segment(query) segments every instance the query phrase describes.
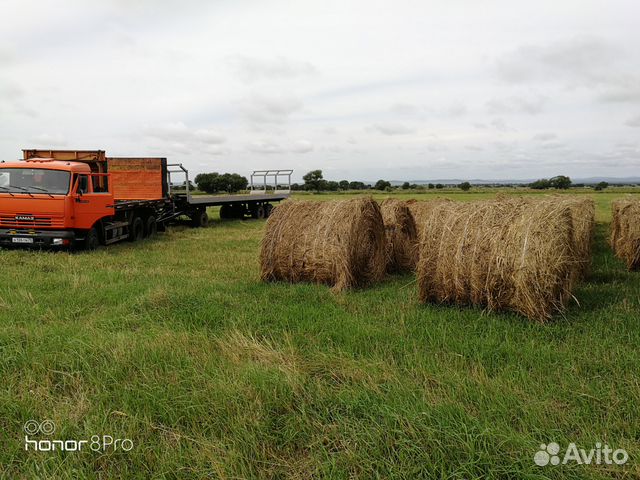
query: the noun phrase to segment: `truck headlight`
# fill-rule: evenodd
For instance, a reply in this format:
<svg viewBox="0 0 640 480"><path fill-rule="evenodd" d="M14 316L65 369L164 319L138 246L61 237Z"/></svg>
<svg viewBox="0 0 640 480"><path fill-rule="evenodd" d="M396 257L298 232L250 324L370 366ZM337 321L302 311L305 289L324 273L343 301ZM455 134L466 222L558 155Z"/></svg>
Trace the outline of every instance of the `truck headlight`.
<svg viewBox="0 0 640 480"><path fill-rule="evenodd" d="M63 245L63 239L61 238L54 238L52 241L52 245Z"/></svg>

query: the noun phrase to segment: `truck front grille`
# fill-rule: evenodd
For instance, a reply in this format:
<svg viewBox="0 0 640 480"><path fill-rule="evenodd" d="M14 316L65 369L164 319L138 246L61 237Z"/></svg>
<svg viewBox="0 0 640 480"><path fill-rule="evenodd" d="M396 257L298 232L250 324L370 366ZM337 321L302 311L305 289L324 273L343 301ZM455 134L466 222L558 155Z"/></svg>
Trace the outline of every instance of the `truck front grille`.
<svg viewBox="0 0 640 480"><path fill-rule="evenodd" d="M16 220L16 215L8 216L9 215L0 215L0 228L62 228L64 225L63 217L45 216L32 216L34 220L29 220L21 218ZM17 215L19 217L29 217L32 215Z"/></svg>

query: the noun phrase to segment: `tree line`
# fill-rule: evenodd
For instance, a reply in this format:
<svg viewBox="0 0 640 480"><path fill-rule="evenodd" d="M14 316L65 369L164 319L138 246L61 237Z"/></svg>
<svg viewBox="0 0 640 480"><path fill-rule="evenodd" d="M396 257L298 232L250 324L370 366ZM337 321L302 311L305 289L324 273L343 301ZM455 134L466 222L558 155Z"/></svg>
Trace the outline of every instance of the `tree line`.
<svg viewBox="0 0 640 480"><path fill-rule="evenodd" d="M304 184L295 183L291 184L291 189L295 191L313 191L317 192L329 191L366 190L390 191L394 189L391 182L381 179L372 185L359 181L353 181L343 180L339 181L325 180L322 170L317 169L306 173L303 177ZM211 173L203 173L196 176L194 180L199 190L209 193L225 192L234 193L248 189L248 182L247 178L236 173L227 173L221 174L215 172ZM542 190L547 189L568 189L573 185L570 177L561 175L547 179L539 179L527 185L529 188ZM412 184L405 181L399 188L403 190L416 189L442 189L446 186L441 183L429 183L425 185ZM466 181L456 186L464 191L469 191L473 186ZM603 190L609 186L607 182L601 182L594 186L594 190Z"/></svg>

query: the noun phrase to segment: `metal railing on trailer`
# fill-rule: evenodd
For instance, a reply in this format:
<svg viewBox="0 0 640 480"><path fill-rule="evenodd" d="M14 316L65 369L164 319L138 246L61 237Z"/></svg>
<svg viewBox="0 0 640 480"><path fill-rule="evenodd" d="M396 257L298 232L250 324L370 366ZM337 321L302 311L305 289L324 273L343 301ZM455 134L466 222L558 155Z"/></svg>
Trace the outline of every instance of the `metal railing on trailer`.
<svg viewBox="0 0 640 480"><path fill-rule="evenodd" d="M180 163L173 164L167 164L167 175L168 193L171 197L171 190L172 186L171 179L171 173L180 173L185 175L185 180L186 194L187 202L191 201L190 185L189 174L188 170ZM176 169L170 169L170 167L176 167Z"/></svg>
<svg viewBox="0 0 640 480"><path fill-rule="evenodd" d="M265 194L271 185L269 179L273 178L273 193L291 193L291 176L294 170L290 169L270 169L268 170L256 170L251 174L250 187L250 194ZM286 177L286 183L279 184L279 178L281 179ZM256 183L256 179L262 179L261 184ZM280 187L287 187L285 188L278 188Z"/></svg>

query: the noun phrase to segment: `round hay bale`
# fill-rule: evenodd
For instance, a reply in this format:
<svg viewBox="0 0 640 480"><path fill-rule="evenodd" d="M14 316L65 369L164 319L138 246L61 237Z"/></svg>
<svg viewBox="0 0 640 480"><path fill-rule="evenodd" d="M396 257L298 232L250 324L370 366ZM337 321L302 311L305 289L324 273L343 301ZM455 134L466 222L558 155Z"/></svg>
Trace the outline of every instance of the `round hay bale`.
<svg viewBox="0 0 640 480"><path fill-rule="evenodd" d="M572 196L562 199L569 208L571 213L573 232L574 259L575 263L574 275L576 280L584 277L588 274L591 264L591 257L593 238L595 226L595 202L591 199Z"/></svg>
<svg viewBox="0 0 640 480"><path fill-rule="evenodd" d="M430 301L484 306L489 310L510 310L541 322L548 320L554 313L562 311L570 295L572 259L572 231L569 207L548 202L530 202L514 200L457 203L451 202L436 206L426 223L420 245L420 257L417 270L419 297L422 302Z"/></svg>
<svg viewBox="0 0 640 480"><path fill-rule="evenodd" d="M640 198L625 198L616 200L612 202L612 221L611 244L616 256L623 260L630 271L636 271L640 270Z"/></svg>
<svg viewBox="0 0 640 480"><path fill-rule="evenodd" d="M380 207L385 229L385 242L386 264L387 272L391 273L415 270L417 262L417 231L415 222L406 202L395 199L386 199L381 203Z"/></svg>
<svg viewBox="0 0 640 480"><path fill-rule="evenodd" d="M406 201L407 205L414 219L418 236L418 241L420 241L424 228L428 219L435 207L443 203L453 203L451 200L443 198L437 198L432 200L420 200L420 201L413 199Z"/></svg>
<svg viewBox="0 0 640 480"><path fill-rule="evenodd" d="M353 287L360 287L381 280L386 272L384 227L379 205L370 198L358 198L350 200L318 202L308 201L287 201L274 210L267 222L265 235L262 241L260 259L262 280L268 281L279 280L294 282L304 281L331 285L337 291Z"/></svg>
<svg viewBox="0 0 640 480"><path fill-rule="evenodd" d="M540 197L524 197L522 200L529 203L550 202L553 204L561 204L568 207L571 215L572 233L573 263L573 267L571 275L572 281L575 283L586 276L590 270L592 245L595 226L595 202L589 198L580 197L573 195L551 195Z"/></svg>

